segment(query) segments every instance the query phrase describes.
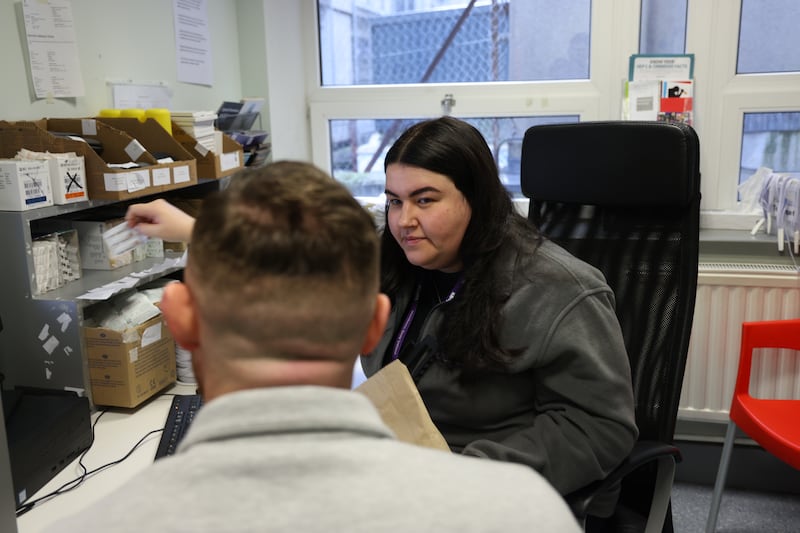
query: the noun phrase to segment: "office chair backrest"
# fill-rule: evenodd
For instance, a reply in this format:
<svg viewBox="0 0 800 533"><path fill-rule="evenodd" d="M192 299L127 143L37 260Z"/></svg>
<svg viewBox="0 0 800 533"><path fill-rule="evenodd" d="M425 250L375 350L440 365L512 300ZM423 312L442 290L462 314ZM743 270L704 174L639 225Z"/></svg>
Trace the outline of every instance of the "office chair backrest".
<svg viewBox="0 0 800 533"><path fill-rule="evenodd" d="M672 443L693 316L697 280L699 219L699 141L693 129L685 124L616 121L533 126L525 133L521 165L521 191L531 199L529 217L546 236L602 271L615 294L617 310L630 360L640 439Z"/></svg>

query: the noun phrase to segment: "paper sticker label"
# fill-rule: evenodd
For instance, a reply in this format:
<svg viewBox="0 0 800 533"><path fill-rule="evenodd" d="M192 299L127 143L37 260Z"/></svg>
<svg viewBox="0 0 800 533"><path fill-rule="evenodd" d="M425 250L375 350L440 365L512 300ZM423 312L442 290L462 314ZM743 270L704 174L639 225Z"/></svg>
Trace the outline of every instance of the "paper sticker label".
<svg viewBox="0 0 800 533"><path fill-rule="evenodd" d="M76 201L86 199L85 180L85 169L83 156L76 158L70 158L65 160L59 161L57 165L51 168L51 172L56 171L61 173L61 177L63 184L64 199Z"/></svg>
<svg viewBox="0 0 800 533"><path fill-rule="evenodd" d="M157 186L170 185L170 168L159 168L152 170L153 185Z"/></svg>
<svg viewBox="0 0 800 533"><path fill-rule="evenodd" d="M134 139L126 146L125 151L131 159L132 161L136 161L142 154L146 152L144 148L137 139Z"/></svg>
<svg viewBox="0 0 800 533"><path fill-rule="evenodd" d="M236 152L225 153L221 155L220 162L220 167L221 171L229 170L241 166L240 162L239 153L238 151L234 151Z"/></svg>
<svg viewBox="0 0 800 533"><path fill-rule="evenodd" d="M185 166L173 167L174 183L182 183L190 181L190 174L188 165L183 165Z"/></svg>
<svg viewBox="0 0 800 533"><path fill-rule="evenodd" d="M134 192L142 190L150 186L150 174L148 169L126 173L126 188L128 192Z"/></svg>
<svg viewBox="0 0 800 533"><path fill-rule="evenodd" d="M209 151L205 146L200 143L197 143L194 148L194 149L204 157L206 156Z"/></svg>
<svg viewBox="0 0 800 533"><path fill-rule="evenodd" d="M104 173L104 182L105 190L109 192L116 192L123 191L127 190L127 181L124 173Z"/></svg>
<svg viewBox="0 0 800 533"><path fill-rule="evenodd" d="M96 121L93 119L81 119L82 135L94 136L98 135L97 134L97 130Z"/></svg>
<svg viewBox="0 0 800 533"><path fill-rule="evenodd" d="M44 350L49 354L52 354L55 349L59 344L59 340L55 336L51 336L43 345Z"/></svg>
<svg viewBox="0 0 800 533"><path fill-rule="evenodd" d="M160 340L162 335L161 323L160 322L145 329L142 334L141 347L144 348L151 344Z"/></svg>
<svg viewBox="0 0 800 533"><path fill-rule="evenodd" d="M20 163L17 170L23 190L24 202L27 206L48 201L49 185L49 167L42 163Z"/></svg>

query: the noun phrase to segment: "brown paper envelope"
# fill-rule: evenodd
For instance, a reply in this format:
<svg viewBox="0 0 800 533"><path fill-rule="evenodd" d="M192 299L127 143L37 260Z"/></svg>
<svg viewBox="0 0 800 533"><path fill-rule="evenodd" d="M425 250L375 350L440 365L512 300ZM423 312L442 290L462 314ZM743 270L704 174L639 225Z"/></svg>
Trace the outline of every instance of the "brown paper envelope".
<svg viewBox="0 0 800 533"><path fill-rule="evenodd" d="M400 441L443 450L450 451L447 443L432 421L406 366L400 360L395 360L358 386L355 390L366 395L376 407L385 423L392 429Z"/></svg>

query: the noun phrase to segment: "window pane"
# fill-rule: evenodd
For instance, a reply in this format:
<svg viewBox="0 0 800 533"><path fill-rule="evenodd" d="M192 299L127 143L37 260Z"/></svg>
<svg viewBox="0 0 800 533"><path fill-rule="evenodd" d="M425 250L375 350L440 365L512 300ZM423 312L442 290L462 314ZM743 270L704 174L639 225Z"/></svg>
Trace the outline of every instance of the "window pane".
<svg viewBox="0 0 800 533"><path fill-rule="evenodd" d="M375 197L383 193L385 177L382 164L388 149L407 128L423 119L330 120L332 158L331 165L333 176L345 184L355 196ZM501 179L515 197L522 197L519 180L522 141L525 131L531 126L541 124L579 122L579 116L466 118L462 119L474 126L481 132L495 157Z"/></svg>
<svg viewBox="0 0 800 533"><path fill-rule="evenodd" d="M800 3L795 0L742 0L737 68L737 73L744 74L800 71L800 30Z"/></svg>
<svg viewBox="0 0 800 533"><path fill-rule="evenodd" d="M396 2L367 0L318 0L322 85L373 85L390 84L589 79L589 56L591 0L572 0L565 2L550 0L409 0Z"/></svg>
<svg viewBox="0 0 800 533"><path fill-rule="evenodd" d="M745 113L744 117L742 141L742 151L739 184L748 178L760 167L766 167L780 173L800 173L800 112L771 112L769 113Z"/></svg>
<svg viewBox="0 0 800 533"><path fill-rule="evenodd" d="M687 5L687 0L671 0L667 2L660 0L641 0L640 45L639 52L643 54L683 54L685 50Z"/></svg>

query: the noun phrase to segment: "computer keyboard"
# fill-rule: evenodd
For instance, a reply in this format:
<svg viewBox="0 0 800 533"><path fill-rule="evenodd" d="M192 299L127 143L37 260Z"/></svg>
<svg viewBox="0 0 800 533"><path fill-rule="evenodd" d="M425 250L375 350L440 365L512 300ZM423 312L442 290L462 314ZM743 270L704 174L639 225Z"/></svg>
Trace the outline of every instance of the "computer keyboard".
<svg viewBox="0 0 800 533"><path fill-rule="evenodd" d="M185 434L195 415L202 405L202 397L198 394L191 395L177 395L173 397L171 405L156 453L154 460L173 454L176 449L178 444Z"/></svg>

